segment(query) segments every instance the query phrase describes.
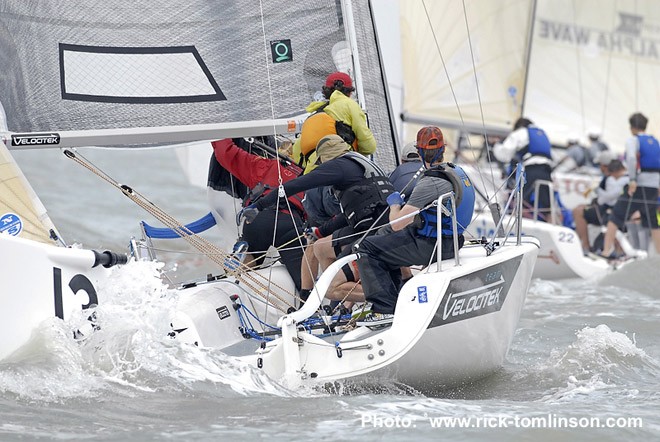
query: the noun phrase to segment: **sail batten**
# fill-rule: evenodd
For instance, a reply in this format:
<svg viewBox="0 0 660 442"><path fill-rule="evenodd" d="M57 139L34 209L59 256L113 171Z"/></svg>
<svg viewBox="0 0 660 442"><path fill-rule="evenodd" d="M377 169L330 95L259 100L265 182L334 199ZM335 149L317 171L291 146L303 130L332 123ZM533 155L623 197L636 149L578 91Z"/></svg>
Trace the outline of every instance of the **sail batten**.
<svg viewBox="0 0 660 442"><path fill-rule="evenodd" d="M155 145L167 145L215 139L266 135L275 133L282 134L298 132L304 119L307 114L303 114L291 119L247 121L243 121L236 123L223 123L199 125L144 127L73 131L53 131L45 133L10 133L2 136L9 148L22 150L29 149L98 146L116 146L141 147Z"/></svg>

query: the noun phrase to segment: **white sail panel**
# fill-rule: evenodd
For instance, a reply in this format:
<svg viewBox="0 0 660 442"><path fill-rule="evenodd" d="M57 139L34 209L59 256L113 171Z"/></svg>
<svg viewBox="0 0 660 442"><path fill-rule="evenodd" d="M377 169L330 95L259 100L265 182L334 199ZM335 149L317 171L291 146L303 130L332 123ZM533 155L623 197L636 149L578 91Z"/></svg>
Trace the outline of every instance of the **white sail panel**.
<svg viewBox="0 0 660 442"><path fill-rule="evenodd" d="M156 97L206 97L211 101L220 90L205 73L206 66L201 64L194 47L170 48L179 50L163 52L156 48L123 48L114 52L109 52L103 48L61 45L62 77L62 95L70 99L77 95L79 99L91 99L104 97L108 100L113 99L117 101Z"/></svg>
<svg viewBox="0 0 660 442"><path fill-rule="evenodd" d="M451 122L453 127L463 128L465 124L482 127L482 114L486 126L509 129L521 111L526 64L526 53L532 2L528 0L511 0L501 1L469 0L462 2L446 0L427 2L402 2L400 6L404 84L404 114L432 121L437 120Z"/></svg>
<svg viewBox="0 0 660 442"><path fill-rule="evenodd" d="M531 50L531 55L524 113L547 131L553 142L563 145L571 134L582 136L592 127L600 128L604 139L616 151L622 152L625 139L629 135L628 117L639 110L650 119L649 131L658 134L660 127L660 108L657 101L660 93L660 9L656 0L623 1L619 0L538 0Z"/></svg>

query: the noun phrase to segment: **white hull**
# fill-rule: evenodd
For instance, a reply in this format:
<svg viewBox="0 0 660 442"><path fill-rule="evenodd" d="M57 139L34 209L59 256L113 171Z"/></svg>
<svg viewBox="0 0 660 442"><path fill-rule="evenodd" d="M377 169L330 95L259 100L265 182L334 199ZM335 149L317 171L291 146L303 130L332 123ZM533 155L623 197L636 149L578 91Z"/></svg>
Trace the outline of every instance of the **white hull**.
<svg viewBox="0 0 660 442"><path fill-rule="evenodd" d="M245 358L248 362L261 369L271 377L293 387L305 382L329 381L364 375L383 376L401 381L413 387L426 390L452 386L493 373L503 362L514 334L524 302L537 254L538 242L529 237L521 246L505 246L487 257L481 246L467 247L461 250L461 265L455 266L453 261L444 261L442 272L437 272L435 264L419 273L401 288L393 324L384 330L371 330L366 327L359 327L350 332L324 340L314 335L296 330L296 320L291 316L282 317L282 337L267 344L254 355Z"/></svg>
<svg viewBox="0 0 660 442"><path fill-rule="evenodd" d="M553 181L554 187L559 193L563 205L568 208L572 209L582 204L586 205L590 204L595 195L591 190L596 188L599 184L602 178L602 174L595 169L586 169L581 172L576 171L572 172L555 171L553 174Z"/></svg>
<svg viewBox="0 0 660 442"><path fill-rule="evenodd" d="M250 334L267 332L271 331L270 327L264 325L251 316L250 312L254 313L263 323L275 325L284 312L266 304L263 297L256 296L232 279L227 278L214 281L201 283L195 286L181 289L176 310L171 323L173 331L172 336L179 340L198 346L216 348L231 354L244 354L247 346L248 351L253 351L259 342L250 340ZM283 265L278 264L271 267L251 272L265 277L291 293L295 293L294 283ZM296 305L292 295L283 299L291 305ZM282 303L270 297L270 302Z"/></svg>
<svg viewBox="0 0 660 442"><path fill-rule="evenodd" d="M594 193L588 191L595 188L599 185L602 175L589 169L585 169L579 172L554 171L552 175L554 188L559 194L562 203L567 209L572 209L581 204L589 204L594 197ZM460 165L472 179L477 189L481 191L487 198L493 199L493 195L497 195L497 200L502 206L506 201L506 186L496 166L486 165L479 168L469 164Z"/></svg>
<svg viewBox="0 0 660 442"><path fill-rule="evenodd" d="M0 341L0 360L4 359L28 342L34 330L45 321L55 317L68 321L77 312L97 305L105 301L99 298L98 289L101 285L108 286L112 270L99 265L95 267L96 253L90 250L59 247L0 233L0 303L0 333L3 337ZM246 329L233 305L241 302L245 307L241 313L251 321L255 334L269 330L247 314L247 308L265 322L275 324L283 312L265 304L262 297L249 294L231 279L218 279L188 285L180 291L178 308L171 320L172 336L195 345L225 349L249 341L241 331ZM277 264L268 268L250 272L253 277L261 276L260 281L271 281L286 291L294 294L294 284L283 265ZM272 301L286 309L287 304L294 305L293 297L289 296L281 301ZM230 298L234 295L238 295L236 302ZM29 269L29 276L24 270Z"/></svg>
<svg viewBox="0 0 660 442"><path fill-rule="evenodd" d="M530 219L522 219L522 235L538 238L541 246L538 254L538 258L533 275L536 278L552 280L578 278L591 278L603 276L612 270L612 266L602 259L594 257L584 257L580 241L575 231L565 227ZM492 235L495 229L495 225L489 212L482 212L475 217L469 227L469 232L477 237ZM505 216L504 226L506 225L509 217Z"/></svg>
<svg viewBox="0 0 660 442"><path fill-rule="evenodd" d="M58 247L4 234L0 234L0 326L0 360L8 356L28 341L34 329L45 320L56 316L67 321L75 312L98 304L96 288L100 282L109 278L110 270L101 266L93 267L96 259L93 251L87 250Z"/></svg>

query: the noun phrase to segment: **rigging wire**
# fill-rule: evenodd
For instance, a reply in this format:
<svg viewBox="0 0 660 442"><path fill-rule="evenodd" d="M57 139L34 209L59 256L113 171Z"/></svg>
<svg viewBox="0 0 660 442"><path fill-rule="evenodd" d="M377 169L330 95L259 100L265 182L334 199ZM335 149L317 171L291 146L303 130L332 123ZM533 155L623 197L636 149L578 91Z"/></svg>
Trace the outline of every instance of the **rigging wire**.
<svg viewBox="0 0 660 442"><path fill-rule="evenodd" d="M582 128L582 133L586 132L585 110L583 89L582 78L582 69L580 53L580 47L579 42L576 41L575 48L575 52L577 68L578 83L578 90L580 109ZM573 25L573 29L577 34L577 22L576 18L577 16L576 5L575 0L572 0Z"/></svg>
<svg viewBox="0 0 660 442"><path fill-rule="evenodd" d="M425 0L423 0L422 4L438 55L440 58L454 103L462 125L466 128L466 124L461 110L452 80L450 75L435 32L427 5ZM483 112L483 106L480 93L478 79L476 73L476 66L473 49L470 36L465 0L463 0L463 6L465 23L468 34L468 42L470 49L472 65L475 83L477 88L477 94L484 132L484 137L487 143L485 124L485 120ZM484 177L479 167L476 167L484 189L488 192ZM493 166L488 157L489 161L493 182L494 178ZM471 142L468 135L467 139L472 151Z"/></svg>
<svg viewBox="0 0 660 442"><path fill-rule="evenodd" d="M639 109L639 83L638 60L638 52L633 50L634 57L634 61L635 79L634 83L635 87L635 109ZM638 13L638 4L637 0L635 0L634 10L636 16Z"/></svg>
<svg viewBox="0 0 660 442"><path fill-rule="evenodd" d="M466 2L463 0L462 3L464 20L467 34L467 40L469 48L472 65L472 71L474 78L478 100L485 145L490 172L490 184L495 183L495 176L493 164L491 160L489 143L487 133L482 98L476 68L475 56L468 17ZM441 61L460 121L465 129L466 125L448 69L434 29L432 23L429 11L426 4L426 1L422 0L424 10L438 55ZM481 168L477 166L476 169L483 188L486 195L484 198L494 217L499 217L500 208L499 203L496 198L497 192L495 192L492 198L494 202L489 204L491 197L489 194L489 188L486 184L486 178L482 172ZM474 152L469 135L468 134L467 140L470 150Z"/></svg>
<svg viewBox="0 0 660 442"><path fill-rule="evenodd" d="M610 47L608 59L606 74L605 89L604 98L605 96L604 102L600 128L601 134L602 136L606 128L607 108L609 100L608 101L611 75L612 57L613 52ZM613 29L616 25L616 14L613 14ZM614 6L616 7L618 1L614 0Z"/></svg>
<svg viewBox="0 0 660 442"><path fill-rule="evenodd" d="M475 84L476 85L477 97L479 105L479 109L482 123L484 139L486 143L486 149L487 159L491 174L491 181L495 183L495 179L493 165L491 159L491 155L488 143L488 137L486 131L485 119L482 100L476 68L476 64L470 31L470 26L469 26L467 10L465 0L462 1L468 43L470 51ZM485 180L479 167L478 169L480 178L487 197L488 197L488 189L485 184ZM467 139L472 151L471 139L468 137Z"/></svg>
<svg viewBox="0 0 660 442"><path fill-rule="evenodd" d="M277 288L279 293L272 293L279 303L285 306L272 304L281 311L286 311L288 307L294 307L283 297L292 294L282 287L268 280L268 287L263 283L264 276L250 271L249 267L242 263L234 263L230 264L232 256L200 236L191 231L176 219L131 187L120 183L115 180L79 153L75 153L73 149L64 149L63 152L66 156L87 169L124 193L128 198L153 216L166 226L176 232L179 236L205 255L224 270L227 275L234 277L256 293L264 296L262 290L266 289L269 294L271 286Z"/></svg>
<svg viewBox="0 0 660 442"><path fill-rule="evenodd" d="M277 224L279 219L281 199L283 199L292 220L292 224L294 228L301 247L305 246L302 241L302 236L295 219L291 204L284 191L282 175L281 169L282 165L280 161L279 150L277 144L277 130L274 122L275 118L275 107L272 83L271 73L268 60L269 45L268 44L265 26L263 1L261 0L259 2L261 25L264 48L264 61L267 77L271 116L273 123L273 136L276 142L275 151L276 160L278 175L278 197L275 209L275 223L272 234L272 245L276 243ZM304 255L302 260L307 261Z"/></svg>

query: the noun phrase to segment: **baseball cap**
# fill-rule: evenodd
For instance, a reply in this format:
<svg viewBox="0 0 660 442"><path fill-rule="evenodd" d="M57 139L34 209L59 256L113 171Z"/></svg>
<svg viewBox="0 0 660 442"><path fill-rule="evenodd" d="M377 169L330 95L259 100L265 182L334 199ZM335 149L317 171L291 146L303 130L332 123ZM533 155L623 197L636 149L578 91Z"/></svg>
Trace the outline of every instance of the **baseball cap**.
<svg viewBox="0 0 660 442"><path fill-rule="evenodd" d="M416 147L419 149L433 149L444 148L445 145L442 131L438 127L432 126L425 126L419 130L417 134L417 138Z"/></svg>
<svg viewBox="0 0 660 442"><path fill-rule="evenodd" d="M421 161L421 158L417 150L414 142L408 142L403 148L401 152L402 161Z"/></svg>
<svg viewBox="0 0 660 442"><path fill-rule="evenodd" d="M601 135L601 131L599 127L593 126L589 128L587 132L587 136L591 138L599 138Z"/></svg>
<svg viewBox="0 0 660 442"><path fill-rule="evenodd" d="M328 87L334 87L334 83L338 80L343 82L344 86L348 88L353 88L352 80L348 74L341 72L334 72L329 75L326 79L325 86Z"/></svg>
<svg viewBox="0 0 660 442"><path fill-rule="evenodd" d="M607 166L614 159L614 155L608 150L604 150L597 154L594 160L594 162L600 165Z"/></svg>

